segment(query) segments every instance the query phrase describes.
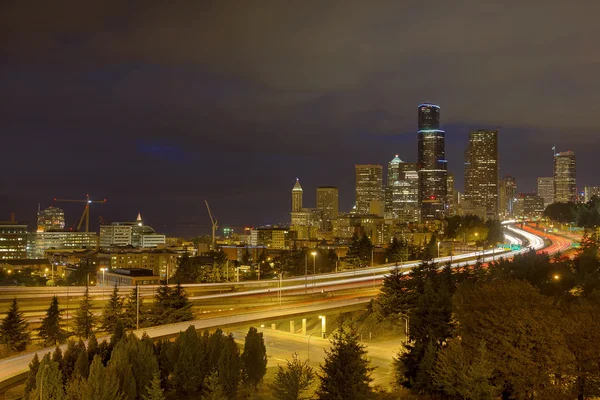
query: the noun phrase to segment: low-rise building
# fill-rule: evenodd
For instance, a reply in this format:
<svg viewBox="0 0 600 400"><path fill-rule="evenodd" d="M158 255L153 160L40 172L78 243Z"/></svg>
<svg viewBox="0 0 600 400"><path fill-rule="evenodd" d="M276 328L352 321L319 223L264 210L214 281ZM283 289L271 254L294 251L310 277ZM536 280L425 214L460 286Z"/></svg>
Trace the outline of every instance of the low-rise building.
<svg viewBox="0 0 600 400"><path fill-rule="evenodd" d="M126 286L149 285L155 285L160 283L160 277L153 274L153 270L138 268L131 268L127 269L112 269L104 272L104 276L98 275L98 280L102 279L106 286L114 287L115 286Z"/></svg>
<svg viewBox="0 0 600 400"><path fill-rule="evenodd" d="M178 260L183 254L169 251L155 250L149 250L143 251L136 249L131 249L118 252L112 252L110 255L110 265L111 269L148 269L152 271L154 275L158 276L162 279L171 278L174 274L178 265Z"/></svg>
<svg viewBox="0 0 600 400"><path fill-rule="evenodd" d="M250 246L262 246L273 249L289 249L291 244L297 237L297 233L298 232L283 228L259 228L251 230L250 241Z"/></svg>
<svg viewBox="0 0 600 400"><path fill-rule="evenodd" d="M98 236L92 232L57 231L55 232L50 231L48 232L37 232L29 234L28 258L43 258L47 250L63 250L68 251L88 249L89 250L98 250Z"/></svg>

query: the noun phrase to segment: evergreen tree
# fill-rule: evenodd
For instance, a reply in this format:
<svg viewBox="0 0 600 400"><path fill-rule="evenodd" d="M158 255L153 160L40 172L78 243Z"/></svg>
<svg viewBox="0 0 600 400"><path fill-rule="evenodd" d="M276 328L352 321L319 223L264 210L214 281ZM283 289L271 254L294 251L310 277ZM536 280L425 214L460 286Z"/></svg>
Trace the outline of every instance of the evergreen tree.
<svg viewBox="0 0 600 400"><path fill-rule="evenodd" d="M358 335L348 326L333 333L331 350L326 352L325 364L321 366L320 384L317 394L319 400L359 400L368 399L372 394L372 390L369 384L372 380L370 375L373 369L369 366L369 362L366 358L366 349L360 344Z"/></svg>
<svg viewBox="0 0 600 400"><path fill-rule="evenodd" d="M169 319L170 323L174 322L178 322L189 321L193 319L192 305L188 298L187 294L183 288L180 282L176 282L178 283L172 289L170 295L169 303L171 308L170 313L170 317Z"/></svg>
<svg viewBox="0 0 600 400"><path fill-rule="evenodd" d="M65 385L71 378L74 372L76 363L78 358L79 358L80 350L78 346L75 341L71 339L68 341L67 348L64 353L63 360L61 367L61 371L63 375L63 379L65 380Z"/></svg>
<svg viewBox="0 0 600 400"><path fill-rule="evenodd" d="M235 342L233 337L231 334L223 339L223 348L218 363L218 372L219 380L223 388L225 394L225 398L231 400L236 400L237 389L240 382L241 374L241 360L238 346Z"/></svg>
<svg viewBox="0 0 600 400"><path fill-rule="evenodd" d="M163 389L161 387L161 381L158 373L154 375L154 376L149 387L147 389L147 395L142 396L143 400L166 400Z"/></svg>
<svg viewBox="0 0 600 400"><path fill-rule="evenodd" d="M29 399L43 399L66 400L66 395L63 388L63 380L61 371L58 363L50 359L50 355L46 354L41 361L36 376L36 385L29 395Z"/></svg>
<svg viewBox="0 0 600 400"><path fill-rule="evenodd" d="M76 377L70 381L67 385L65 390L66 392L66 396L68 400L90 400L85 398L85 392L86 382L85 378L80 377Z"/></svg>
<svg viewBox="0 0 600 400"><path fill-rule="evenodd" d="M101 319L101 330L108 332L112 332L114 329L117 320L120 319L123 313L123 299L119 296L118 289L117 285L115 285L111 296L108 302L104 308L103 313Z"/></svg>
<svg viewBox="0 0 600 400"><path fill-rule="evenodd" d="M134 376L133 367L129 360L129 356L126 349L124 341L120 341L117 345L111 355L108 364L107 369L118 378L118 385L115 385L117 391L123 395L125 400L136 400L138 395L136 385L136 381ZM91 375L91 366L90 368L90 377Z"/></svg>
<svg viewBox="0 0 600 400"><path fill-rule="evenodd" d="M250 327L245 339L244 349L241 358L243 369L243 377L245 382L255 387L261 382L266 373L267 363L267 357L265 343L264 345L263 332L259 333L255 327Z"/></svg>
<svg viewBox="0 0 600 400"><path fill-rule="evenodd" d="M92 362L95 355L100 354L100 351L98 342L96 337L94 333L92 333L88 341L87 354L88 352L88 367L91 362Z"/></svg>
<svg viewBox="0 0 600 400"><path fill-rule="evenodd" d="M212 372L207 379L206 388L202 396L202 400L222 400L227 398L217 372Z"/></svg>
<svg viewBox="0 0 600 400"><path fill-rule="evenodd" d="M52 361L56 362L62 370L63 358L62 350L61 350L59 346L57 346L52 354Z"/></svg>
<svg viewBox="0 0 600 400"><path fill-rule="evenodd" d="M37 353L36 352L32 360L29 364L29 369L27 378L24 387L24 398L27 399L30 392L35 388L36 382L36 378L40 363L40 361Z"/></svg>
<svg viewBox="0 0 600 400"><path fill-rule="evenodd" d="M302 393L307 390L315 379L315 375L312 368L309 366L307 361L301 362L298 358L297 354L294 354L291 362L288 359L286 369L278 365L278 370L274 379L273 384L269 385L272 391L274 397L278 400L303 400Z"/></svg>
<svg viewBox="0 0 600 400"><path fill-rule="evenodd" d="M119 380L124 378L116 375L116 370L105 366L103 364L100 356L96 355L93 360L90 366L89 376L82 389L83 394L83 398L97 400L115 400L126 399L135 400L135 397L126 397L118 391L120 387Z"/></svg>
<svg viewBox="0 0 600 400"><path fill-rule="evenodd" d="M61 314L62 312L59 308L58 298L54 296L48 309L46 316L42 319L41 326L37 329L41 342L42 347L56 345L63 342L67 336L61 326L62 320Z"/></svg>
<svg viewBox="0 0 600 400"><path fill-rule="evenodd" d="M208 355L208 366L211 371L214 371L218 370L218 362L222 351L223 345L225 338L221 329L218 329L210 335L208 339L207 349Z"/></svg>
<svg viewBox="0 0 600 400"><path fill-rule="evenodd" d="M74 330L75 334L79 336L87 339L91 335L95 321L95 317L92 310L93 307L89 293L89 287L86 286L85 292L83 297L79 304L79 308L76 313L74 318L75 326Z"/></svg>
<svg viewBox="0 0 600 400"><path fill-rule="evenodd" d="M22 352L30 341L29 325L24 318L24 314L19 309L16 298L14 298L10 306L7 314L0 324L0 343L13 351Z"/></svg>
<svg viewBox="0 0 600 400"><path fill-rule="evenodd" d="M173 369L173 382L176 389L179 393L185 394L192 393L200 389L208 372L207 357L207 345L197 333L194 326L190 326L185 332L181 332L176 342L178 356Z"/></svg>
<svg viewBox="0 0 600 400"><path fill-rule="evenodd" d="M74 366L73 377L75 379L85 379L89 374L89 366L88 355L86 351L80 351Z"/></svg>

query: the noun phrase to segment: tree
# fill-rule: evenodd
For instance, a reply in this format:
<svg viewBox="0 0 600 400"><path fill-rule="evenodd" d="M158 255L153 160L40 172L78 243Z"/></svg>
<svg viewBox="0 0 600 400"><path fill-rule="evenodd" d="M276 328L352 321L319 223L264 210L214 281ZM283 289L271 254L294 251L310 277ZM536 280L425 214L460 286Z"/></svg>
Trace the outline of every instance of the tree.
<svg viewBox="0 0 600 400"><path fill-rule="evenodd" d="M83 297L79 304L79 308L76 313L74 321L75 323L74 331L76 335L88 339L92 332L95 322L95 317L92 310L93 307L89 293L89 288L87 285Z"/></svg>
<svg viewBox="0 0 600 400"><path fill-rule="evenodd" d="M217 329L216 331L211 334L208 338L207 344L208 362L208 366L210 370L214 371L218 371L218 363L224 344L225 338L221 329Z"/></svg>
<svg viewBox="0 0 600 400"><path fill-rule="evenodd" d="M237 389L240 382L241 374L241 362L239 349L231 334L224 338L222 351L218 361L218 372L219 380L223 388L225 394L225 398L232 400L236 400Z"/></svg>
<svg viewBox="0 0 600 400"><path fill-rule="evenodd" d="M195 392L201 388L208 373L207 352L207 344L203 337L198 335L194 326L190 326L185 332L181 332L175 344L177 348L177 359L173 367L173 383L178 393L187 394Z"/></svg>
<svg viewBox="0 0 600 400"><path fill-rule="evenodd" d="M27 399L30 392L35 388L36 384L36 378L40 363L37 353L36 352L32 360L29 364L29 369L27 378L24 387L24 398Z"/></svg>
<svg viewBox="0 0 600 400"><path fill-rule="evenodd" d="M41 325L37 330L40 338L42 347L56 345L63 342L66 337L66 333L61 327L62 319L61 315L62 311L59 310L59 305L58 298L54 296L48 309L46 315L42 320Z"/></svg>
<svg viewBox="0 0 600 400"><path fill-rule="evenodd" d="M389 318L396 319L400 314L404 314L408 312L407 295L407 286L408 280L404 273L398 268L394 268L385 277L379 294L375 300L375 308L378 314L382 319Z"/></svg>
<svg viewBox="0 0 600 400"><path fill-rule="evenodd" d="M19 309L16 298L14 298L10 306L7 314L0 324L0 343L11 350L19 352L23 351L31 340L29 330L29 324L25 321L23 313Z"/></svg>
<svg viewBox="0 0 600 400"><path fill-rule="evenodd" d="M332 345L329 351L325 351L326 355L325 364L321 366L321 374L319 375L320 385L317 391L318 400L336 400L340 399L349 400L360 400L369 398L373 393L369 384L372 380L371 375L373 368L369 366L369 362L366 358L367 351L364 346L360 344L358 335L350 327L346 326L334 333L332 339Z"/></svg>
<svg viewBox="0 0 600 400"><path fill-rule="evenodd" d="M117 285L115 284L112 294L108 302L104 308L103 313L101 319L101 330L108 332L113 332L117 319L120 319L123 313L123 299L119 296L118 289Z"/></svg>
<svg viewBox="0 0 600 400"><path fill-rule="evenodd" d="M463 399L484 400L491 400L496 398L500 393L500 388L496 386L492 383L493 375L493 366L487 355L487 351L483 342L479 347L476 354L469 355L465 354L465 350L459 339L450 339L447 344L439 353L434 369L433 376L435 384L441 388L447 396L458 396Z"/></svg>
<svg viewBox="0 0 600 400"><path fill-rule="evenodd" d="M179 282L178 281L172 289L170 295L170 299L171 315L170 320L173 322L179 322L188 321L192 320L194 316L191 308L192 305L188 298L187 294Z"/></svg>
<svg viewBox="0 0 600 400"><path fill-rule="evenodd" d="M118 377L117 372L114 368L106 367L103 364L100 356L96 355L93 360L90 369L89 376L82 389L83 394L83 398L97 400L108 400L130 398L128 399L134 400L136 397L124 397L122 393L119 390L120 386L118 381L124 379L123 375Z"/></svg>
<svg viewBox="0 0 600 400"><path fill-rule="evenodd" d="M163 391L161 387L161 381L158 372L153 378L150 385L147 390L147 395L142 396L143 400L165 400L166 398Z"/></svg>
<svg viewBox="0 0 600 400"><path fill-rule="evenodd" d="M208 376L207 380L206 389L202 397L203 400L221 400L227 397L225 393L217 372L214 371Z"/></svg>
<svg viewBox="0 0 600 400"><path fill-rule="evenodd" d="M30 399L43 399L66 400L66 395L63 388L63 380L61 371L58 363L50 359L50 355L46 354L40 363L36 376L36 383L35 387L31 392L29 396Z"/></svg>
<svg viewBox="0 0 600 400"><path fill-rule="evenodd" d="M75 365L80 353L80 349L74 340L70 339L67 344L67 348L64 353L61 368L65 385L71 378L75 369ZM84 350L85 352L85 345ZM87 352L86 357L87 359Z"/></svg>
<svg viewBox="0 0 600 400"><path fill-rule="evenodd" d="M255 387L261 382L266 373L267 363L267 357L265 343L264 345L263 332L259 333L255 327L250 327L245 339L244 349L241 358L243 369L243 377L245 382Z"/></svg>
<svg viewBox="0 0 600 400"><path fill-rule="evenodd" d="M100 351L98 342L96 337L94 333L92 333L88 341L87 354L88 352L88 366L93 361L93 357L97 354L100 354Z"/></svg>
<svg viewBox="0 0 600 400"><path fill-rule="evenodd" d="M200 265L196 257L190 257L186 252L178 261L178 265L173 278L177 281L184 283L197 283L200 277L201 272L200 269Z"/></svg>
<svg viewBox="0 0 600 400"><path fill-rule="evenodd" d="M298 358L297 354L293 354L292 361L286 360L287 365L285 369L278 365L278 370L274 379L273 384L269 385L276 400L303 400L302 393L307 390L315 379L315 375L312 368L309 366L307 361L301 362Z"/></svg>
<svg viewBox="0 0 600 400"><path fill-rule="evenodd" d="M89 374L89 366L88 355L86 351L80 351L80 352L75 363L73 374L73 379L85 379Z"/></svg>

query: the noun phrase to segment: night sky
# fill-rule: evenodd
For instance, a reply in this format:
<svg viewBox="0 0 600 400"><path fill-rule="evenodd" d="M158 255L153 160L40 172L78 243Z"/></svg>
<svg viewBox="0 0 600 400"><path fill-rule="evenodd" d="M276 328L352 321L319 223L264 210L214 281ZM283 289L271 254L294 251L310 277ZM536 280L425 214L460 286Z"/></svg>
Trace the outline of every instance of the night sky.
<svg viewBox="0 0 600 400"><path fill-rule="evenodd" d="M440 104L449 168L462 189L464 155L469 129L499 129L501 175L511 173L516 177L519 191L534 191L536 177L552 175L552 148L575 151L578 158L578 187L600 184L597 174L600 124L600 2L591 0L471 1L257 1L236 0L194 1L43 1L7 0L0 2L0 126L2 171L0 175L0 220L16 211L17 219L34 222L38 202L49 207L53 197L82 198L87 194L110 201L92 208L92 219L102 215L106 221L133 220L140 210L148 223L166 234L208 233L208 218L203 201L207 198L222 226L257 225L289 221L291 189L299 176L306 206L314 207L316 186L331 185L340 187L340 209L348 212L354 201L354 163L386 164L397 152L403 161L416 162L417 105L424 100ZM65 204L68 224L76 224L81 212L80 205Z"/></svg>

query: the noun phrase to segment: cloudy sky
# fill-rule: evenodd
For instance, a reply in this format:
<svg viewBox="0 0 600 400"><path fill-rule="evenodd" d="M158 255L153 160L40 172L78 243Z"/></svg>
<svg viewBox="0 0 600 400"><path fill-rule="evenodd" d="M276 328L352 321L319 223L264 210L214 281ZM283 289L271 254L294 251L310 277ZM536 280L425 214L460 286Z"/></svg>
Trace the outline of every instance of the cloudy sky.
<svg viewBox="0 0 600 400"><path fill-rule="evenodd" d="M464 152L469 130L481 128L500 129L500 172L515 175L520 191L534 191L536 176L552 175L552 149L576 151L578 159L578 186L600 185L596 162L600 149L600 63L599 28L600 2L589 0L468 1L438 2L384 0L302 1L265 0L163 1L47 1L4 0L0 6L0 128L3 171L0 175L0 219L7 219L13 210L21 220L34 221L37 204L51 206L53 197L82 198L86 194L110 200L91 212L109 221L131 220L140 210L148 222L169 233L193 234L195 228L180 231L182 224L209 225L203 202L207 198L222 225L256 225L287 221L293 183L298 176L305 190L305 205L314 207L316 186L331 185L340 187L340 209L348 210L354 202L354 165L358 163L386 164L397 152L404 161L416 161L416 107L422 100L440 104L449 165L462 189ZM76 223L80 213L78 206L66 205L68 223Z"/></svg>

